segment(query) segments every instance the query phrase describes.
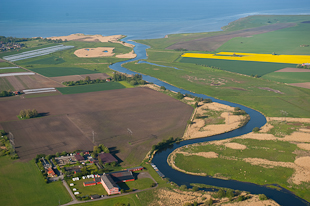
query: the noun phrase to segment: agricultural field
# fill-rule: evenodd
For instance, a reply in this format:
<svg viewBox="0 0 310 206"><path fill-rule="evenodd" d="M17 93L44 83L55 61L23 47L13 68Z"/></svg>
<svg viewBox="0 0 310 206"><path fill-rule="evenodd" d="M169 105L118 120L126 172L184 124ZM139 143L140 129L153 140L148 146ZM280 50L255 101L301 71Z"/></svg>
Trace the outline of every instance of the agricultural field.
<svg viewBox="0 0 310 206"><path fill-rule="evenodd" d="M36 69L28 68L32 71L40 74L47 77L56 77L60 76L77 75L87 74L100 73L98 72L85 69L78 67L45 67L43 68L34 68Z"/></svg>
<svg viewBox="0 0 310 206"><path fill-rule="evenodd" d="M62 76L56 77L52 77L49 79L56 81L60 83L68 81L72 81L85 80L86 76L89 76L91 80L100 79L106 79L110 77L109 75L102 73L95 73L91 74L86 74L76 75Z"/></svg>
<svg viewBox="0 0 310 206"><path fill-rule="evenodd" d="M211 67L211 66L219 68L222 70L233 72L241 74L262 76L271 72L273 72L284 68L291 67L296 67L296 65L294 64L275 63L267 62L262 62L244 61L230 60L216 59L202 58L198 58L182 57L179 61L179 62L184 63L189 63L201 65L205 65Z"/></svg>
<svg viewBox="0 0 310 206"><path fill-rule="evenodd" d="M0 74L5 73L9 73L22 72L26 72L24 69L20 68L5 69L1 69L0 67Z"/></svg>
<svg viewBox="0 0 310 206"><path fill-rule="evenodd" d="M21 159L31 159L38 153L46 153L53 154L57 152L68 151L72 151L78 149L86 149L91 150L93 145L93 130L95 133L95 144L103 144L110 148L112 153L118 156L124 165L136 165L140 163L153 145L161 141L170 137L180 137L183 135L187 122L194 108L166 95L147 88L132 88L79 94L51 96L3 101L0 102L0 108L3 112L0 118L0 123L5 131L12 131L16 142L16 149ZM12 120L18 120L17 116L22 109L35 109L41 114L46 115L44 117L26 120L14 121ZM132 136L128 132L128 127L132 132ZM36 141L41 138L45 141Z"/></svg>
<svg viewBox="0 0 310 206"><path fill-rule="evenodd" d="M81 93L94 92L101 91L118 89L122 89L126 88L123 84L116 82L109 82L105 83L101 83L85 85L76 86L62 87L56 89L61 92L63 94L74 94Z"/></svg>
<svg viewBox="0 0 310 206"><path fill-rule="evenodd" d="M14 89L15 90L33 89L40 88L60 87L61 87L65 86L61 84L51 80L51 79L35 74L37 75L29 75L17 76L3 77L0 79L6 79L3 81L6 81L10 83Z"/></svg>
<svg viewBox="0 0 310 206"><path fill-rule="evenodd" d="M213 97L245 105L260 111L267 116L281 116L280 110L284 110L287 111L289 116L300 117L310 117L310 110L308 109L310 106L310 90L290 86L283 84L281 84L260 78L255 78L234 73L203 66L185 63L166 63L163 65L180 68L178 70L167 67L162 67L146 64L135 64L134 62L125 64L125 68L158 78L178 87L189 90L193 92L209 95ZM268 91L266 88L273 89ZM275 93L279 91L282 93Z"/></svg>
<svg viewBox="0 0 310 206"><path fill-rule="evenodd" d="M6 91L9 90L14 90L14 88L10 82L8 81L6 77L0 77L0 85L1 91L6 90Z"/></svg>
<svg viewBox="0 0 310 206"><path fill-rule="evenodd" d="M301 83L310 82L310 68L309 70L308 68L309 72L274 72L263 75L262 78L273 81L287 83ZM306 70L305 68L304 70Z"/></svg>
<svg viewBox="0 0 310 206"><path fill-rule="evenodd" d="M0 193L1 205L14 205L18 206L35 205L44 205L51 206L58 205L59 203L63 204L71 201L71 197L66 190L61 181L48 184L45 183L41 173L38 169L33 160L27 162L13 161L7 157L0 157L0 180L1 184Z"/></svg>

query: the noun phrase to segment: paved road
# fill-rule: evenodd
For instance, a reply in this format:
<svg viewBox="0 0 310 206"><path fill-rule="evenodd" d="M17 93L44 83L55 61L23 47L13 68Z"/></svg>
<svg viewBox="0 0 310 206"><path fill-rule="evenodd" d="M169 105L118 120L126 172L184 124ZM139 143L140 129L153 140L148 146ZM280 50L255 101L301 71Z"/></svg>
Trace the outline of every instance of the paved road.
<svg viewBox="0 0 310 206"><path fill-rule="evenodd" d="M74 204L78 204L79 202L76 198L74 194L72 192L70 188L65 180L62 180L62 182L65 187L70 195L72 199L73 200L69 203Z"/></svg>

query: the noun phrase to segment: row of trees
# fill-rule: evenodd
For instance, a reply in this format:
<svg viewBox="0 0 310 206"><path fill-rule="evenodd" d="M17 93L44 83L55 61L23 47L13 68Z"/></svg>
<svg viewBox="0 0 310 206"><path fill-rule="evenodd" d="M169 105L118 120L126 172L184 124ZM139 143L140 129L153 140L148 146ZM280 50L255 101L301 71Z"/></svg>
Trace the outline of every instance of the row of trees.
<svg viewBox="0 0 310 206"><path fill-rule="evenodd" d="M36 109L31 110L29 109L27 110L21 110L19 114L20 117L24 119L27 119L37 117L39 116L39 114Z"/></svg>
<svg viewBox="0 0 310 206"><path fill-rule="evenodd" d="M295 67L298 68L310 69L310 65L305 65L299 64Z"/></svg>
<svg viewBox="0 0 310 206"><path fill-rule="evenodd" d="M152 149L153 151L157 150L162 149L171 145L175 143L180 141L181 139L177 137L177 138L170 137L169 139L165 140L163 140L157 144L152 146Z"/></svg>
<svg viewBox="0 0 310 206"><path fill-rule="evenodd" d="M113 80L116 81L126 81L130 83L132 85L142 85L147 84L145 83L147 82L142 79L142 75L138 74L136 74L132 77L129 77L123 74L115 72L113 76Z"/></svg>
<svg viewBox="0 0 310 206"><path fill-rule="evenodd" d="M3 91L0 93L0 97L3 97L12 96L15 94L11 91Z"/></svg>
<svg viewBox="0 0 310 206"><path fill-rule="evenodd" d="M86 76L84 80L73 81L69 81L63 82L64 85L69 86L84 85L91 84L102 83L106 83L106 80L105 79L101 79L91 80L89 76Z"/></svg>

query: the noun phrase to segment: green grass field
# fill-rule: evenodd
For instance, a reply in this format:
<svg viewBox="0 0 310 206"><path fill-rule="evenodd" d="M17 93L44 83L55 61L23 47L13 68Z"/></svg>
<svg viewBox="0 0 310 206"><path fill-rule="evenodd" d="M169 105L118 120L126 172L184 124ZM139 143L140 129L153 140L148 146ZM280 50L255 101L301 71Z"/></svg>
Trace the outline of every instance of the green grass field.
<svg viewBox="0 0 310 206"><path fill-rule="evenodd" d="M40 205L53 206L58 205L59 201L62 204L69 202L72 199L61 182L55 182L46 184L41 173L36 166L33 160L29 162L25 162L13 161L6 157L0 157L0 183L1 181L0 193L1 205L15 205L13 206Z"/></svg>
<svg viewBox="0 0 310 206"><path fill-rule="evenodd" d="M16 66L12 64L7 62L0 62L0 68L3 67L14 67Z"/></svg>
<svg viewBox="0 0 310 206"><path fill-rule="evenodd" d="M74 86L67 87L63 87L55 88L63 94L70 94L83 93L101 91L117 89L121 89L126 88L125 86L119 83L115 82L110 82L108 83L92 84L88 85Z"/></svg>
<svg viewBox="0 0 310 206"><path fill-rule="evenodd" d="M0 91L2 91L7 90L5 91L10 90L14 90L14 88L10 83L5 77L1 77L0 80Z"/></svg>
<svg viewBox="0 0 310 206"><path fill-rule="evenodd" d="M15 68L11 69L0 69L0 73L2 74L3 73L9 73L22 72L26 72L26 70L19 68Z"/></svg>
<svg viewBox="0 0 310 206"><path fill-rule="evenodd" d="M309 45L310 25L305 23L301 23L296 26L275 31L261 34L254 35L250 37L237 37L230 40L225 43L215 51L218 52L228 52L263 53L268 53L270 54L274 52L277 54L303 55L310 55L310 47L302 47L299 45Z"/></svg>
<svg viewBox="0 0 310 206"><path fill-rule="evenodd" d="M70 188L74 194L73 188L74 188L78 189L75 191L80 193L80 196L92 195L96 194L101 195L107 195L107 193L103 186L101 184L90 186L86 186L86 187L82 184L85 182L89 182L94 180L92 179L86 179L84 180L82 179L78 181L67 180L68 185L70 185L70 183L74 183L74 186L70 186Z"/></svg>
<svg viewBox="0 0 310 206"><path fill-rule="evenodd" d="M79 67L45 67L43 68L38 68L34 69L30 68L31 71L35 72L47 77L55 77L62 76L75 75L88 74L99 73L99 72L81 68Z"/></svg>
<svg viewBox="0 0 310 206"><path fill-rule="evenodd" d="M52 65L60 64L65 62L65 60L63 60L63 59L53 55L45 55L42 57L46 57L44 58L39 58L41 59L26 62L25 65L37 64Z"/></svg>
<svg viewBox="0 0 310 206"><path fill-rule="evenodd" d="M130 194L132 195L128 195L121 197L116 197L104 200L91 202L86 203L74 204L74 206L104 206L102 205L112 206L116 204L117 203L122 203L126 205L135 206L142 206L142 204L140 204L140 200L137 198L135 194Z"/></svg>
<svg viewBox="0 0 310 206"><path fill-rule="evenodd" d="M273 81L287 83L297 83L310 82L310 72L271 72L273 73L266 74L262 76L262 78Z"/></svg>
<svg viewBox="0 0 310 206"><path fill-rule="evenodd" d="M145 189L150 188L152 183L153 183L153 180L149 178L145 178L141 179L137 179L134 181L118 183L118 184L120 187L120 188L125 190L132 189L136 190L137 189L141 190Z"/></svg>
<svg viewBox="0 0 310 206"><path fill-rule="evenodd" d="M192 64L178 63L166 63L162 65L177 67L179 70L171 68L155 66L147 64L136 64L134 62L123 65L128 69L158 78L178 87L200 94L205 94L217 98L245 105L261 112L267 116L281 116L280 110L284 110L288 112L291 117L310 117L310 90L302 88L294 87L283 84L279 84L271 81L260 78L255 78L242 75L225 71ZM266 87L281 91L285 94L280 94L273 92L260 89L258 87Z"/></svg>
<svg viewBox="0 0 310 206"><path fill-rule="evenodd" d="M213 66L221 69L224 70L237 73L249 75L255 75L262 76L264 75L284 68L291 67L295 68L297 66L293 64L274 63L264 62L239 61L229 60L210 59L204 58L196 58L182 57L179 61L179 62L184 63L191 63L201 65Z"/></svg>

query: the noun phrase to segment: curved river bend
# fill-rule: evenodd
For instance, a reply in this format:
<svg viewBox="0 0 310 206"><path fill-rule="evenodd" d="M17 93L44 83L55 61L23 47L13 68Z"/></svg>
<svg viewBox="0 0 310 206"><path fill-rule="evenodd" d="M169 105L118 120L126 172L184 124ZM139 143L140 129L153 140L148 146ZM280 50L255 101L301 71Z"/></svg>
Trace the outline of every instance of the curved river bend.
<svg viewBox="0 0 310 206"><path fill-rule="evenodd" d="M153 159L153 163L157 166L162 173L172 181L179 185L185 185L191 188L190 183L197 183L222 187L230 188L235 190L248 191L253 194L264 194L268 197L276 201L278 204L290 206L295 205L310 205L309 203L293 194L293 193L285 189L280 191L264 186L257 185L252 183L243 182L232 180L224 180L210 177L190 175L178 171L173 169L168 165L167 160L170 153L177 148L187 145L195 143L219 140L235 137L251 132L254 127L262 127L266 122L265 117L259 112L241 105L217 99L201 94L196 94L186 90L181 89L161 81L153 77L146 75L142 75L144 80L151 82L157 85L166 87L169 90L185 94L187 93L199 97L212 99L212 101L227 105L234 107L239 107L244 110L250 115L251 119L245 126L230 132L210 137L183 141L170 147L167 149L156 153ZM122 64L141 59L147 59L146 50L150 46L148 46L134 42L127 42L135 45L134 51L137 55L136 58L110 65L110 68L116 71L129 74L138 74L123 67Z"/></svg>

